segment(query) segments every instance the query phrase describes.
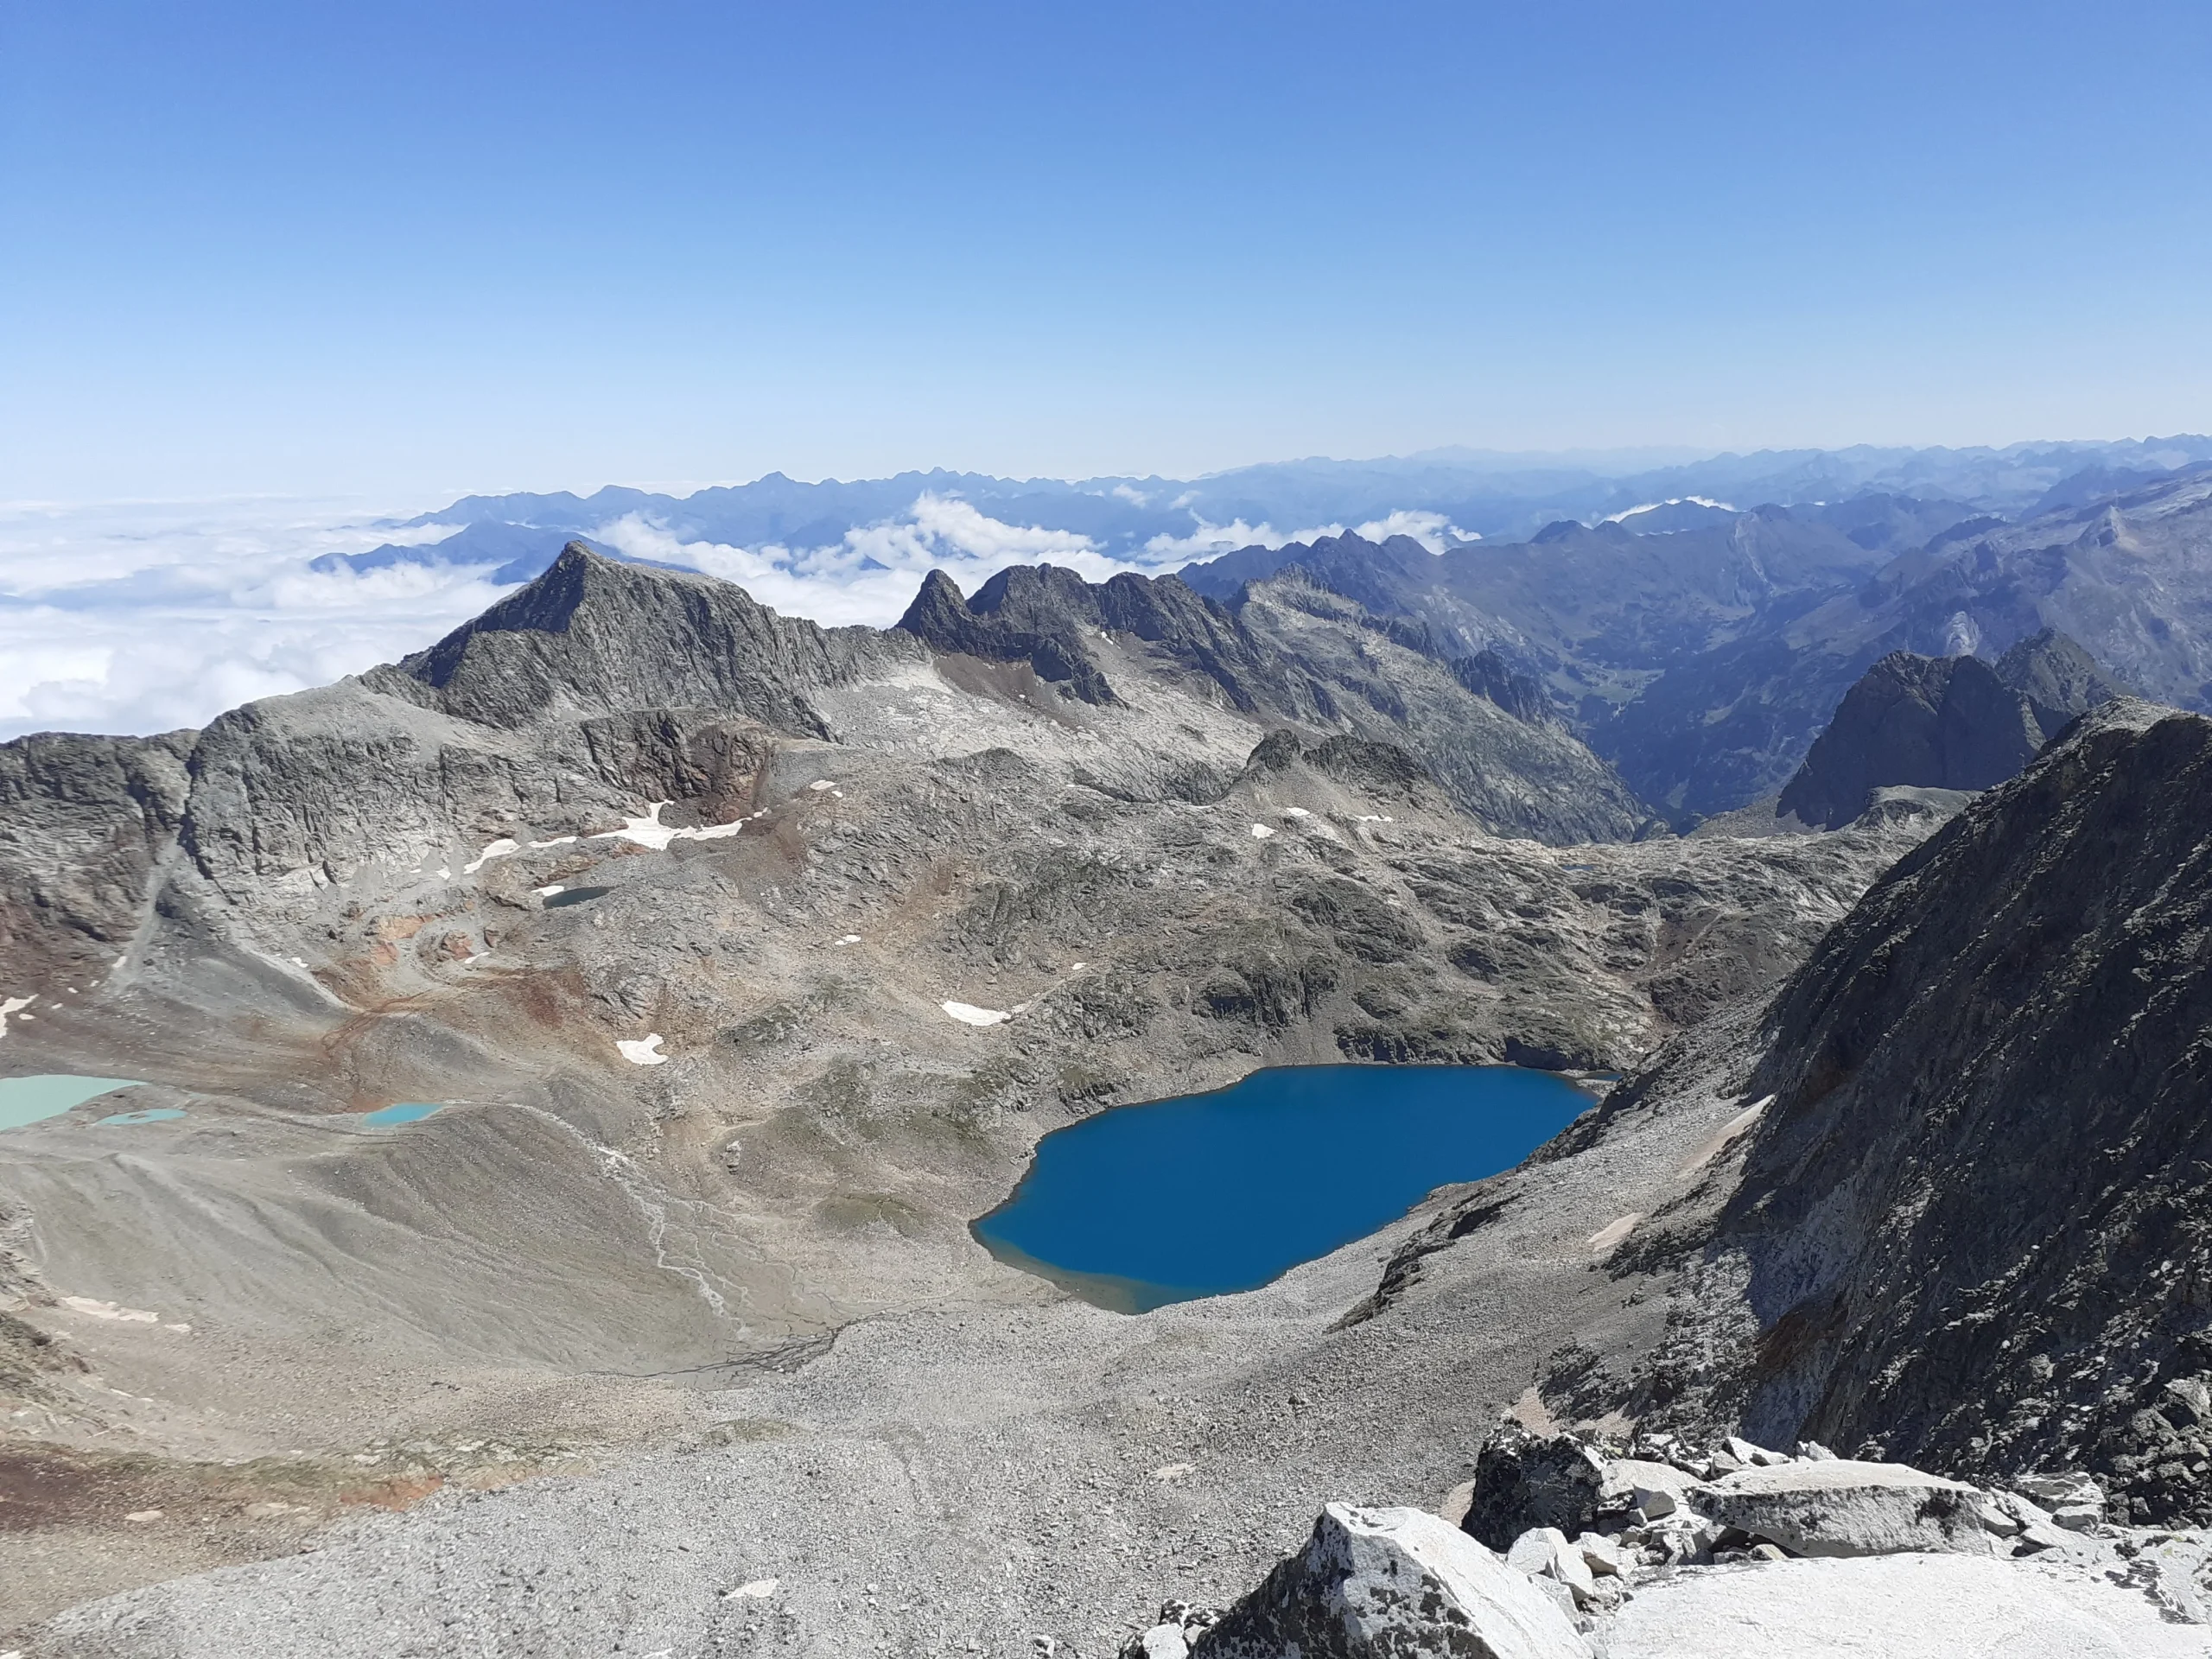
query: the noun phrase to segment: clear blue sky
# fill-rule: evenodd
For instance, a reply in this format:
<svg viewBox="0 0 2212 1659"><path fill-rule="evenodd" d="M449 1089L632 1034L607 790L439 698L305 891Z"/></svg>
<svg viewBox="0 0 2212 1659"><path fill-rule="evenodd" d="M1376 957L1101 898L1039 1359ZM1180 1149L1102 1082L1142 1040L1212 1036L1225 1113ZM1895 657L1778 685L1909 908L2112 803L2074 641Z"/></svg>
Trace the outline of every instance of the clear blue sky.
<svg viewBox="0 0 2212 1659"><path fill-rule="evenodd" d="M2212 425L2212 6L2187 3L1160 4L232 3L15 3L0 8L0 499L479 489L869 474L938 464L1016 473L1188 472L1292 454L1662 443L1722 447L2125 435Z"/></svg>

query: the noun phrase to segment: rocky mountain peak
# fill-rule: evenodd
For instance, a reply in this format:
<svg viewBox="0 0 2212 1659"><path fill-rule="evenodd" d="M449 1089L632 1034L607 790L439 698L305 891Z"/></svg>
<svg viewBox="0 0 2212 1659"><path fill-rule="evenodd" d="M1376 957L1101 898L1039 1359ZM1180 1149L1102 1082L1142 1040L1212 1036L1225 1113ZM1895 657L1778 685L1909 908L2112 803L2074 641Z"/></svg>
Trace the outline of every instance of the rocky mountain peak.
<svg viewBox="0 0 2212 1659"><path fill-rule="evenodd" d="M2048 628L2017 645L1993 665L1969 655L1933 658L1898 651L1881 658L1853 686L1779 799L1779 810L1810 824L1834 829L1857 817L1876 787L1902 785L1970 791L1989 788L2018 773L2045 742L2075 716L2118 694L2119 689L2078 644Z"/></svg>
<svg viewBox="0 0 2212 1659"><path fill-rule="evenodd" d="M2045 739L2052 738L2081 713L2129 693L2076 641L2055 629L2046 628L2017 643L1994 665L1998 679L2025 698Z"/></svg>
<svg viewBox="0 0 2212 1659"><path fill-rule="evenodd" d="M753 600L741 587L697 573L613 560L573 541L541 575L423 652L362 677L365 686L464 718L501 728L526 724L558 709L593 712L625 709L695 707L738 711L796 734L826 735L828 728L805 697L810 690L847 682L866 664L899 648L887 637L866 627L825 630L810 621L784 617Z"/></svg>
<svg viewBox="0 0 2212 1659"><path fill-rule="evenodd" d="M1084 644L1084 636L1103 626L1096 592L1078 574L1060 567L1012 566L992 575L969 601L945 572L933 569L895 627L940 652L966 655L993 662L1027 662L1041 680L1061 686L1065 695L1097 706L1119 702L1117 694Z"/></svg>

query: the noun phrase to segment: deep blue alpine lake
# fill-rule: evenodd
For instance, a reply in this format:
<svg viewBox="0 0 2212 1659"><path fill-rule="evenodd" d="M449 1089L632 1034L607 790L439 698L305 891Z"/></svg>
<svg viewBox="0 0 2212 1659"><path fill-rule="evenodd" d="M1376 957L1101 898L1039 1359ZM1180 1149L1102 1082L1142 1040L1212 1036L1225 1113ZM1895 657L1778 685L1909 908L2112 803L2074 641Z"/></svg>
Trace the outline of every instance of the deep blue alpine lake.
<svg viewBox="0 0 2212 1659"><path fill-rule="evenodd" d="M1592 1096L1558 1075L1521 1068L1332 1065L1266 1069L1219 1091L1114 1109L1043 1137L1028 1173L1005 1204L973 1224L974 1235L1002 1262L1050 1279L1087 1300L1128 1313L1174 1301L1253 1288L1390 1223L1439 1185L1477 1179L1511 1167L1592 1105Z"/></svg>

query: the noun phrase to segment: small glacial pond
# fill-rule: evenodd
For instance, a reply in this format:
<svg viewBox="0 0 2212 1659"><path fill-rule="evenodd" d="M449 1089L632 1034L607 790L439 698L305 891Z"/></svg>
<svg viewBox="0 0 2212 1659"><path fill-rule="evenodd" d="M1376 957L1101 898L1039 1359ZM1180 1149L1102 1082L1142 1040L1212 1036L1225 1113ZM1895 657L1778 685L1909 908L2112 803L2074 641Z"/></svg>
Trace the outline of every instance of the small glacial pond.
<svg viewBox="0 0 2212 1659"><path fill-rule="evenodd" d="M183 1109L161 1108L114 1114L95 1120L95 1127L132 1125L181 1119L188 1116Z"/></svg>
<svg viewBox="0 0 2212 1659"><path fill-rule="evenodd" d="M378 1127L392 1127L422 1121L442 1109L441 1103L397 1103L366 1113L362 1121L369 1125Z"/></svg>
<svg viewBox="0 0 2212 1659"><path fill-rule="evenodd" d="M19 1128L66 1113L79 1104L116 1090L138 1086L139 1080L55 1074L0 1078L0 1130Z"/></svg>
<svg viewBox="0 0 2212 1659"><path fill-rule="evenodd" d="M972 1224L976 1237L1004 1262L1039 1274L1098 1305L1132 1313L1183 1300L1254 1288L1394 1221L1438 1185L1488 1177L1517 1163L1592 1105L1591 1096L1560 1076L1522 1068L1337 1065L1267 1069L1221 1090L1108 1110L1040 1140L1030 1169L1007 1202Z"/></svg>

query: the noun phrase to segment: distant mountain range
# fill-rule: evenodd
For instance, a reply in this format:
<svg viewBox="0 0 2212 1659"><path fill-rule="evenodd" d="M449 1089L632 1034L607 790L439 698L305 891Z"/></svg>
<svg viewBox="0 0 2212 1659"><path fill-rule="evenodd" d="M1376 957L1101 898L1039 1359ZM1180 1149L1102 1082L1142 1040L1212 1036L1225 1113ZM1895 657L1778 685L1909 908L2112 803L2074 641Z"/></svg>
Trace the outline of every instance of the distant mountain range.
<svg viewBox="0 0 2212 1659"><path fill-rule="evenodd" d="M1522 540L1554 521L1621 522L1635 531L1674 531L1761 504L1824 510L1865 497L1909 497L1919 515L1953 523L1980 512L2010 517L2090 500L2212 459L2212 436L2179 435L2137 441L2050 442L1965 449L1857 447L1686 458L1676 453L1511 454L1452 448L1362 462L1309 460L1262 464L1193 480L1125 477L1014 480L938 469L874 480L802 483L774 473L746 485L712 487L680 497L611 486L594 493L471 496L391 527L409 531L451 527L442 540L404 538L361 554L330 556L323 564L365 569L407 563L493 565L499 581L524 582L547 567L566 541L580 537L613 551L606 532L631 520L676 543L798 551L841 544L853 531L899 518L923 496L963 500L997 523L1079 537L1106 558L1166 569L1244 545L1357 531L1376 538L1411 531L1433 552L1461 540ZM1845 524L1844 533L1897 545L1891 528L1874 522Z"/></svg>
<svg viewBox="0 0 2212 1659"><path fill-rule="evenodd" d="M394 529L452 532L321 562L364 570L402 563L480 565L501 582L532 580L571 539L626 561L693 568L746 582L750 571L800 573L822 582L940 563L982 577L1010 563L1036 561L1179 572L1197 593L1231 604L1244 584L1297 568L1312 586L1425 628L1440 660L1482 658L1539 684L1554 715L1614 766L1629 787L1679 827L1769 798L1790 777L1848 686L1887 652L1994 655L2048 627L2065 632L2121 681L2181 707L2204 708L2212 674L2212 437L2025 445L1999 449L1874 448L1677 457L1509 456L1455 450L1370 462L1277 462L1200 479L1013 480L941 471L804 485L779 475L681 498L612 486L594 493L470 497Z"/></svg>

